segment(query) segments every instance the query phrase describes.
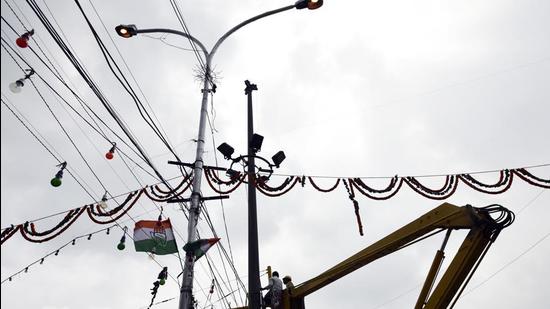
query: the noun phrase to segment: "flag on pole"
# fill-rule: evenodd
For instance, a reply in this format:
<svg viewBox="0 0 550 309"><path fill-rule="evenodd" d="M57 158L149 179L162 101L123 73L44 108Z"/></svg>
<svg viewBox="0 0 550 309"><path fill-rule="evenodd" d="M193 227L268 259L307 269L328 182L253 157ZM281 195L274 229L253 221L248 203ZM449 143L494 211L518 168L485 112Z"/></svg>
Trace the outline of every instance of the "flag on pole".
<svg viewBox="0 0 550 309"><path fill-rule="evenodd" d="M158 221L144 220L136 222L134 230L134 240L135 250L138 252L149 252L158 255L163 255L177 253L178 249L170 221L169 219L162 221Z"/></svg>
<svg viewBox="0 0 550 309"><path fill-rule="evenodd" d="M219 238L212 238L208 239L200 239L196 241L188 243L183 247L184 250L189 253L190 252L195 256L195 260L197 260L205 254L208 250L211 247L221 239Z"/></svg>

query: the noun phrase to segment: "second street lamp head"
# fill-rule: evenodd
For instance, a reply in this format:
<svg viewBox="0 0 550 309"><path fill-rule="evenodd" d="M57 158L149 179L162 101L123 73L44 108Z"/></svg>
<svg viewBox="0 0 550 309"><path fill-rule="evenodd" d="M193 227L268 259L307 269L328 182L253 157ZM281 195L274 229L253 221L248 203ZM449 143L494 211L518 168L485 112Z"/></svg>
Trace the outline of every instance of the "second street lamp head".
<svg viewBox="0 0 550 309"><path fill-rule="evenodd" d="M323 5L323 0L298 0L295 4L296 9L302 9L307 8L311 10L317 9Z"/></svg>
<svg viewBox="0 0 550 309"><path fill-rule="evenodd" d="M115 27L115 30L119 36L126 38L129 38L137 34L137 27L134 25L119 25Z"/></svg>

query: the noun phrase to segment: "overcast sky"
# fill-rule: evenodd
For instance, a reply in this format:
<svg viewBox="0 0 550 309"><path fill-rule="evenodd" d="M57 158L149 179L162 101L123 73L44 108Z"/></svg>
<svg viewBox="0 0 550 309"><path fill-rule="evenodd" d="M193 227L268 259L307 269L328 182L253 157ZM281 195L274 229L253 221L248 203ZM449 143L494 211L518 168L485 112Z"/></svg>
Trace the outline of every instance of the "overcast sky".
<svg viewBox="0 0 550 309"><path fill-rule="evenodd" d="M496 170L550 164L550 2L542 0L508 1L327 1L319 11L292 10L254 22L232 35L219 49L213 61L218 88L208 108L212 125L207 128L205 164L216 165L215 146L227 141L239 153L246 152L246 101L244 81L248 79L259 87L254 94L254 130L265 137L260 155L269 158L280 149L288 156L276 174L352 177L435 175ZM343 186L330 193L320 193L307 184L275 199L258 193L260 269L270 265L282 275L291 275L295 284L308 280L444 202L420 196L405 185L391 200L379 201L357 196L366 235L359 236L352 205ZM200 109L201 85L196 78L198 63L186 39L172 35L153 35L122 39L113 32L117 24L135 24L140 28L181 28L169 1L79 0L95 29L142 99L147 103L183 162L194 161ZM149 289L163 265L175 278L182 270L175 256L150 257L135 251L129 238L124 251L115 249L123 232L114 227L109 235L102 233L80 240L1 285L1 308L102 308L146 308L150 301ZM61 187L54 188L49 184L58 163L32 136L3 104L1 113L1 228L99 201L104 190L61 129L29 81L18 95L10 92L7 85L24 75L3 48L1 58L2 99L14 106L81 178L93 199L66 173ZM504 230L487 254L455 308L548 308L549 246L550 193L516 178L508 192L496 195L480 193L460 183L456 193L445 202L482 207L496 202L517 213L516 223ZM413 308L433 257L443 238L441 234L367 265L306 298L307 308ZM116 109L166 178L178 176L178 170L166 161L175 160L141 118L134 102L114 77L74 1L36 1ZM77 117L34 75L36 85L112 197L159 182L131 162L126 168L118 152L112 162L103 158L111 145ZM293 3L282 1L201 1L177 1L190 32L209 48L230 28L251 16ZM2 17L20 33L33 27L36 33L29 44L39 45L76 92L114 129L116 124L74 69L25 1L2 1ZM226 250L231 249L238 274L247 286L247 221L246 190L243 185L222 204L210 201L205 205ZM41 244L28 243L18 233L1 246L1 280L76 237L101 229L84 215L61 236ZM201 308L228 308L217 293L228 294L238 288L231 273L226 277L217 249L210 253L223 281L231 280L207 301L211 278L205 258L196 267L195 295ZM179 248L187 237L187 220L175 204L155 204L144 197L119 223L133 229L133 220L156 220L161 205L177 231ZM15 47L15 33L2 21L2 36L67 100L82 110L77 102L29 50ZM177 308L180 288L170 279L159 291L156 301L168 300L152 308ZM466 234L457 230L448 245L446 267ZM550 180L550 166L528 169L536 176ZM239 290L226 298L232 306L242 305L243 293ZM38 230L50 229L61 217L36 222ZM444 181L442 177L421 178L426 184L438 189ZM497 182L498 173L488 173L475 176L488 183ZM198 226L205 238L213 236L203 219ZM334 178L317 179L326 188L335 182ZM214 195L204 180L203 195ZM280 184L285 178L273 176L272 185ZM383 187L388 180L368 182ZM219 154L218 165L229 166Z"/></svg>

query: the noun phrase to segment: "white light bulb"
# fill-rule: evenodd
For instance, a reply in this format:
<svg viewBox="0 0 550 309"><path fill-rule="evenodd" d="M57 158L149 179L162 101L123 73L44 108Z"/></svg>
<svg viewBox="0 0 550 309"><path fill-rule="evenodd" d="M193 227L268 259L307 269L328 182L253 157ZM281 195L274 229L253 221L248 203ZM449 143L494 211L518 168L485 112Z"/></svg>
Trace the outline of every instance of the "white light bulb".
<svg viewBox="0 0 550 309"><path fill-rule="evenodd" d="M105 200L103 200L98 203L98 204L100 208L105 209L108 207L108 206Z"/></svg>
<svg viewBox="0 0 550 309"><path fill-rule="evenodd" d="M22 82L16 81L17 82L10 83L9 86L10 91L14 93L19 93L21 92Z"/></svg>

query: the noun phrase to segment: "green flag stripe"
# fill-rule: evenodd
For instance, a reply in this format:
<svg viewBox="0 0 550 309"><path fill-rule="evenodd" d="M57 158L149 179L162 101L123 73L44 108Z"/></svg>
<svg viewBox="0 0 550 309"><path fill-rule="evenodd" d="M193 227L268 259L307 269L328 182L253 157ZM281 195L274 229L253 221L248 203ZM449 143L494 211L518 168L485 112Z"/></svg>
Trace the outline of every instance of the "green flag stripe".
<svg viewBox="0 0 550 309"><path fill-rule="evenodd" d="M155 240L151 239L147 239L143 240L134 242L136 252L150 252L154 253L158 255L164 255L178 252L177 244L174 240L166 242L165 246L160 246Z"/></svg>

